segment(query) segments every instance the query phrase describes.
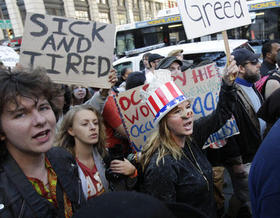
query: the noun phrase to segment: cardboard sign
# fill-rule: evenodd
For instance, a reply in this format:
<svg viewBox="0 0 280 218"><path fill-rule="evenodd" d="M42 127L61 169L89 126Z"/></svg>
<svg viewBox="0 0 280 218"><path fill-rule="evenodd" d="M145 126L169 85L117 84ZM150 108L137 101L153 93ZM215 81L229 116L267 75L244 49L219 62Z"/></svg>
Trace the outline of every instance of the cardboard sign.
<svg viewBox="0 0 280 218"><path fill-rule="evenodd" d="M115 29L114 25L95 22L78 20L61 17L38 14L32 14L28 13L26 17L25 28L21 47L20 62L23 66L43 67L47 69L48 74L52 80L58 83L73 84L77 84L94 87L105 88L109 88L108 77L111 67L113 55Z"/></svg>
<svg viewBox="0 0 280 218"><path fill-rule="evenodd" d="M144 103L140 97L140 91L143 86L140 86L133 89L123 92L119 93L116 99L117 105L121 113L123 123L126 129L133 147L136 152L141 151L143 146L148 138L154 130L153 121L154 118L148 106Z"/></svg>
<svg viewBox="0 0 280 218"><path fill-rule="evenodd" d="M206 116L214 111L217 105L221 81L219 73L215 63L200 67L183 72L179 75L172 75L173 80L184 93L187 96L193 98L192 107L194 113L195 119ZM140 97L140 91L143 86L140 86L133 89L120 93L115 97L117 105L120 111L123 122L128 134L133 147L137 152L141 151L145 143L148 138L156 128L153 124L154 117L148 106L144 103ZM235 119L231 118L218 132L214 133L210 136L205 144L204 148L209 146L212 148L218 148L226 144L224 139L239 133L239 131Z"/></svg>
<svg viewBox="0 0 280 218"><path fill-rule="evenodd" d="M194 69L190 69L184 72L179 75L172 75L173 79L178 86L184 92L186 96L193 98L192 107L194 114L195 119L206 116L214 111L217 105L221 83L221 81L218 69L214 63L208 65L202 66ZM220 143L219 141L239 133L239 131L235 119L231 118L233 119L228 120L226 124L217 132L211 135L205 144L205 147L209 146L213 148L217 148L223 146L224 142Z"/></svg>
<svg viewBox="0 0 280 218"><path fill-rule="evenodd" d="M181 14L184 27L186 34L188 39L190 39L230 29L250 24L251 22L246 0L178 0L178 6Z"/></svg>

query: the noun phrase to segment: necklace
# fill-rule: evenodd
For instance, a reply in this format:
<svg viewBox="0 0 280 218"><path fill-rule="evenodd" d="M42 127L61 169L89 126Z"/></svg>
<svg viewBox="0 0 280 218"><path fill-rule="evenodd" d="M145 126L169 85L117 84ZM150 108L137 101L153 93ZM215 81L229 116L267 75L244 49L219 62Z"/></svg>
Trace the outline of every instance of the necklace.
<svg viewBox="0 0 280 218"><path fill-rule="evenodd" d="M195 163L193 163L193 162L185 153L184 155L189 161L195 169L199 172L206 182L208 191L209 191L209 182L207 178L202 170L195 157L192 150L190 145L189 144L188 142L187 144L189 149L192 157L193 158Z"/></svg>

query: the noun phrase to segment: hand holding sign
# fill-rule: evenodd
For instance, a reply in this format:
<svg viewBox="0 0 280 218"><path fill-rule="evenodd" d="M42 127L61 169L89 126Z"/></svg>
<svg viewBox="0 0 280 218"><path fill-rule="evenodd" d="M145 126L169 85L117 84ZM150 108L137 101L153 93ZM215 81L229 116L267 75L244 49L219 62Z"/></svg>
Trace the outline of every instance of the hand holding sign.
<svg viewBox="0 0 280 218"><path fill-rule="evenodd" d="M223 78L224 82L228 85L232 85L233 84L235 80L238 75L239 70L236 64L236 61L234 60L234 56L230 56L229 63L229 65L224 68Z"/></svg>
<svg viewBox="0 0 280 218"><path fill-rule="evenodd" d="M115 69L111 69L109 74L108 81L111 85L112 88L116 83L118 79L117 78L116 70ZM100 89L100 92L101 96L106 97L108 96L110 89Z"/></svg>

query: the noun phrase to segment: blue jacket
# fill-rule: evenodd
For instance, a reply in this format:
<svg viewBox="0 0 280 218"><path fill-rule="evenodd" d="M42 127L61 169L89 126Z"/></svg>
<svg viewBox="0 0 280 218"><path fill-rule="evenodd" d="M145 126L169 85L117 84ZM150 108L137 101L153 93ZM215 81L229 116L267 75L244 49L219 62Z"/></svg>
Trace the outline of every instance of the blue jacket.
<svg viewBox="0 0 280 218"><path fill-rule="evenodd" d="M249 186L253 217L256 218L263 217L276 218L280 218L280 152L280 136L279 132L280 126L280 118L272 128L262 143L254 158L250 171L249 178Z"/></svg>

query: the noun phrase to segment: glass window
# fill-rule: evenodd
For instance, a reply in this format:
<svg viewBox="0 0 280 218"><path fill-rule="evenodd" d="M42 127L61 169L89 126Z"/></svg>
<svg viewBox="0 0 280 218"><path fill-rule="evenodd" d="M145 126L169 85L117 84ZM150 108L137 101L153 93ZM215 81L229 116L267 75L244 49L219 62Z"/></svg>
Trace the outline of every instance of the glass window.
<svg viewBox="0 0 280 218"><path fill-rule="evenodd" d="M118 0L118 6L124 7L125 5L125 1L123 0Z"/></svg>
<svg viewBox="0 0 280 218"><path fill-rule="evenodd" d="M131 68L132 70L132 62L130 61L128 62L124 62L114 66L114 70L115 68L117 72L117 75L121 75L121 70L124 68Z"/></svg>
<svg viewBox="0 0 280 218"><path fill-rule="evenodd" d="M97 3L100 4L108 4L108 0L97 0Z"/></svg>
<svg viewBox="0 0 280 218"><path fill-rule="evenodd" d="M24 1L22 0L17 0L17 4L19 8L22 21L23 20L24 21L26 17L26 13Z"/></svg>
<svg viewBox="0 0 280 218"><path fill-rule="evenodd" d="M105 23L111 23L109 13L104 12L100 12L99 15L99 21Z"/></svg>
<svg viewBox="0 0 280 218"><path fill-rule="evenodd" d="M131 33L125 33L127 34L122 33L118 33L116 39L117 37L116 45L117 51L117 55L124 55L124 52L127 51L135 49L135 42L134 35Z"/></svg>
<svg viewBox="0 0 280 218"><path fill-rule="evenodd" d="M139 1L137 0L133 0L133 6L134 10L135 8L139 8Z"/></svg>
<svg viewBox="0 0 280 218"><path fill-rule="evenodd" d="M157 3L156 1L155 6L157 11L161 10L162 8L162 7L161 3Z"/></svg>
<svg viewBox="0 0 280 218"><path fill-rule="evenodd" d="M136 22L140 21L140 15L138 14L134 14L134 22Z"/></svg>
<svg viewBox="0 0 280 218"><path fill-rule="evenodd" d="M224 52L214 52L210 53L202 53L190 54L184 55L184 60L186 60L191 61L195 66L203 61L216 62L217 66L220 67L224 67L226 64L226 56Z"/></svg>
<svg viewBox="0 0 280 218"><path fill-rule="evenodd" d="M90 20L89 7L87 0L74 0L75 10L75 14L77 19L88 20Z"/></svg>
<svg viewBox="0 0 280 218"><path fill-rule="evenodd" d="M76 18L82 20L89 20L89 15L87 11L76 10L75 13Z"/></svg>
<svg viewBox="0 0 280 218"><path fill-rule="evenodd" d="M47 14L51 15L60 16L65 16L64 8L64 4L62 0L44 0L44 4L46 9Z"/></svg>
<svg viewBox="0 0 280 218"><path fill-rule="evenodd" d="M145 9L147 10L151 10L151 5L150 1L146 1L145 4Z"/></svg>
<svg viewBox="0 0 280 218"><path fill-rule="evenodd" d="M126 24L127 23L127 19L126 14L118 14L118 23L119 25L124 24Z"/></svg>

